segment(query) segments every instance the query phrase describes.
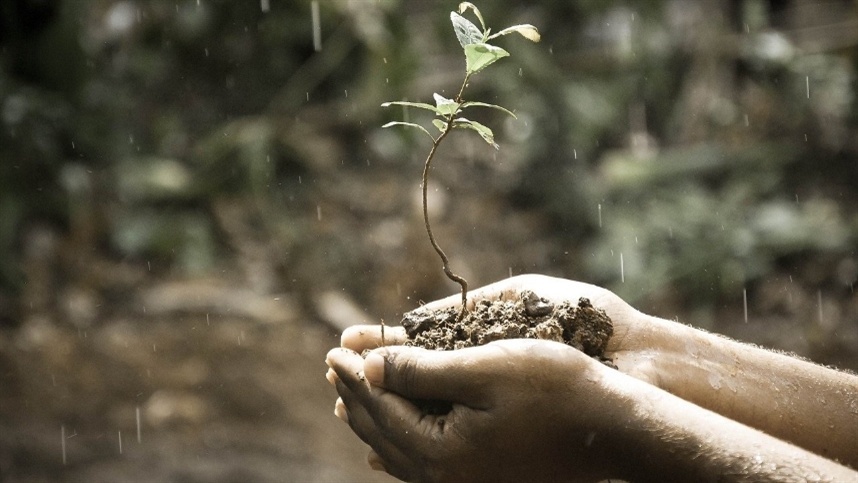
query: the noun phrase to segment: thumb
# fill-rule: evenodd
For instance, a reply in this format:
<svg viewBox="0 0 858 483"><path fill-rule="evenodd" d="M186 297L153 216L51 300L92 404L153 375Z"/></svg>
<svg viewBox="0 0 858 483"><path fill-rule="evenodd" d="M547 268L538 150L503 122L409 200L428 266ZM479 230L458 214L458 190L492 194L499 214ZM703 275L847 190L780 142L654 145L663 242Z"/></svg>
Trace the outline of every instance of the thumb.
<svg viewBox="0 0 858 483"><path fill-rule="evenodd" d="M483 368L485 364L480 362L488 346L463 349L452 351L439 351L413 347L397 346L377 349L369 353L364 360L364 375L373 386L381 387L409 399L438 400L461 403L474 407L486 400L488 375Z"/></svg>

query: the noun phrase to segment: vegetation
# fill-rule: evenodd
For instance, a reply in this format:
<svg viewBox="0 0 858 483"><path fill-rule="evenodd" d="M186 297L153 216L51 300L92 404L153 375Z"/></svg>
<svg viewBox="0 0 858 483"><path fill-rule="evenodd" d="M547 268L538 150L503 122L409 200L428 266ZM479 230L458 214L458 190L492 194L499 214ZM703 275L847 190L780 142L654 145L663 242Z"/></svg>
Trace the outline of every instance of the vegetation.
<svg viewBox="0 0 858 483"><path fill-rule="evenodd" d="M465 70L464 79L455 97L451 99L446 98L437 93L433 94L435 105L424 103L401 101L385 102L382 106L387 107L393 105L423 109L433 112L437 117L432 122L439 132L436 138L425 128L417 123L397 121L387 123L382 127L400 126L413 127L425 133L432 140L432 145L424 164L422 179L422 204L425 229L432 246L442 261L444 274L451 280L459 284L461 288L462 299L461 310L458 317L460 321L467 309L468 282L461 276L454 273L449 266L449 259L436 240L431 229L428 206L428 194L429 174L432 161L441 143L453 129L468 129L476 132L486 142L498 150L492 129L478 122L460 116L467 108L480 107L497 109L515 118L515 114L507 109L497 105L476 101L464 101L464 92L472 76L502 58L509 56L508 51L487 42L498 37L516 32L531 41L538 42L540 37L536 28L528 24L512 26L493 34L485 25L483 18L478 8L470 2L463 2L458 6L459 13L451 12L450 17L457 38L465 54ZM471 10L480 23L480 28L462 16L466 10Z"/></svg>
<svg viewBox="0 0 858 483"><path fill-rule="evenodd" d="M150 266L153 273L187 276L216 272L225 264L252 275L260 290L308 292L342 288L369 311L388 317L445 293L437 278L419 269L404 277L401 269L424 265L422 250L409 239L408 192L419 140L372 128L392 119L375 107L389 99L414 99L461 72L461 60L445 16L452 5L400 0L373 2L319 2L320 45L314 46L311 0L272 2L266 11L254 2L59 2L37 15L4 8L0 56L0 277L3 287L0 305L18 307L15 296L28 285L25 259L33 234L46 227L79 258L60 267L74 280L85 255ZM711 2L682 6L658 0L639 3L538 1L512 6L497 1L483 6L481 15L505 25L527 20L539 26L544 42L515 44L516 62L501 62L469 81L467 96L514 110L519 120L494 127L492 138L506 147L499 153L474 148L468 136L450 136L440 153L451 160L432 176L445 188L436 197L438 218L457 235L443 238L458 270L480 284L523 270L553 273L603 284L646 309L741 307L744 290L752 304L770 280L792 280L811 296L847 301L858 272L856 195L858 44L848 27L858 14L848 5L827 4L808 15L804 2ZM238 239L225 223L231 208L241 213L250 235ZM475 111L465 128L493 125L492 110ZM434 109L461 102L442 90ZM444 193L456 195L456 210L445 208Z"/></svg>

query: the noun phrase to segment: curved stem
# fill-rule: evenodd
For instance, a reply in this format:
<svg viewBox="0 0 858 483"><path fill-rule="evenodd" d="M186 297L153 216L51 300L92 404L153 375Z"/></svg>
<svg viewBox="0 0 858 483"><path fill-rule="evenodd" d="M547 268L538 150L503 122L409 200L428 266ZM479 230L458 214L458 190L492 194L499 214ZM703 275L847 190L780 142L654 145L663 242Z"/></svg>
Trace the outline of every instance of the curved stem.
<svg viewBox="0 0 858 483"><path fill-rule="evenodd" d="M455 113L448 117L445 129L434 141L431 149L424 163L424 168L422 178L422 196L423 214L426 231L431 244L441 260L443 264L443 271L448 278L460 285L462 297L462 307L456 321L461 321L467 310L467 300L468 284L467 280L453 272L449 266L449 259L437 242L432 231L428 211L428 185L429 173L432 161L439 145L452 129L455 118ZM462 95L471 74L467 74L459 91L455 99L458 103L462 103Z"/></svg>

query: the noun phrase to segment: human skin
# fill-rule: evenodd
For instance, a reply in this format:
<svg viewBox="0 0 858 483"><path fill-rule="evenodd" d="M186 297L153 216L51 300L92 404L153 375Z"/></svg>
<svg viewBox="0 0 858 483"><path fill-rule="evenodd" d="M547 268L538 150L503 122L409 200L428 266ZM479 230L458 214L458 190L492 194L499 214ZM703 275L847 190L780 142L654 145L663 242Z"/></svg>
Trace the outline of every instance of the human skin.
<svg viewBox="0 0 858 483"><path fill-rule="evenodd" d="M355 352L380 346L380 333L376 326L358 326L343 333L343 348L330 351L327 361L337 375L329 374L341 396L336 410L373 449L369 462L405 480L432 481L495 479L568 480L571 474L585 482L614 476L633 480L672 478L698 480L721 478L725 481L803 481L807 480L858 481L858 474L832 460L855 466L858 460L858 422L858 377L639 313L609 291L590 285L531 274L513 278L471 292L471 303L477 300L514 299L526 288L556 303L586 297L610 315L616 329L606 351L620 370L613 371L565 345L542 341L502 341L481 347L443 353L403 347L380 348L364 360ZM452 412L443 416L425 416L411 403L411 399L440 399L454 403ZM384 342L397 345L405 339L401 329L387 329ZM427 309L456 305L456 297L433 303Z"/></svg>

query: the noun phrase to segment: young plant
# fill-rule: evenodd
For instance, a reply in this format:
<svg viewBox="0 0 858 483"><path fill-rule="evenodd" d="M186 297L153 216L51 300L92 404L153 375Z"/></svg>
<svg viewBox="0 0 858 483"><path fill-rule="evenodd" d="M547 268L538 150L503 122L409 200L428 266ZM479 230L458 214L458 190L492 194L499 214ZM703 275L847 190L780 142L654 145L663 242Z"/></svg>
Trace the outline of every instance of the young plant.
<svg viewBox="0 0 858 483"><path fill-rule="evenodd" d="M458 7L458 12L451 12L450 16L455 34L465 53L465 75L457 94L453 99L446 98L436 93L432 94L436 105L416 102L398 101L382 103L383 108L393 105L423 109L433 112L436 117L431 122L438 131L437 137L420 124L398 121L388 123L381 127L402 126L415 128L426 134L433 142L425 162L422 177L422 203L425 228L430 242L443 263L443 271L448 278L461 286L462 303L459 319L466 313L468 282L450 269L448 257L438 244L433 234L429 218L427 201L429 172L432 161L439 146L453 129L465 129L474 131L491 146L498 150L492 130L481 123L462 117L462 112L471 107L479 107L497 109L515 118L511 111L498 105L474 101L465 101L463 95L471 77L500 59L510 55L507 51L488 42L506 34L517 33L534 42L538 42L540 38L538 31L534 26L527 24L511 26L493 34L486 26L479 9L470 2L461 2ZM461 15L470 9L480 24L480 28Z"/></svg>

